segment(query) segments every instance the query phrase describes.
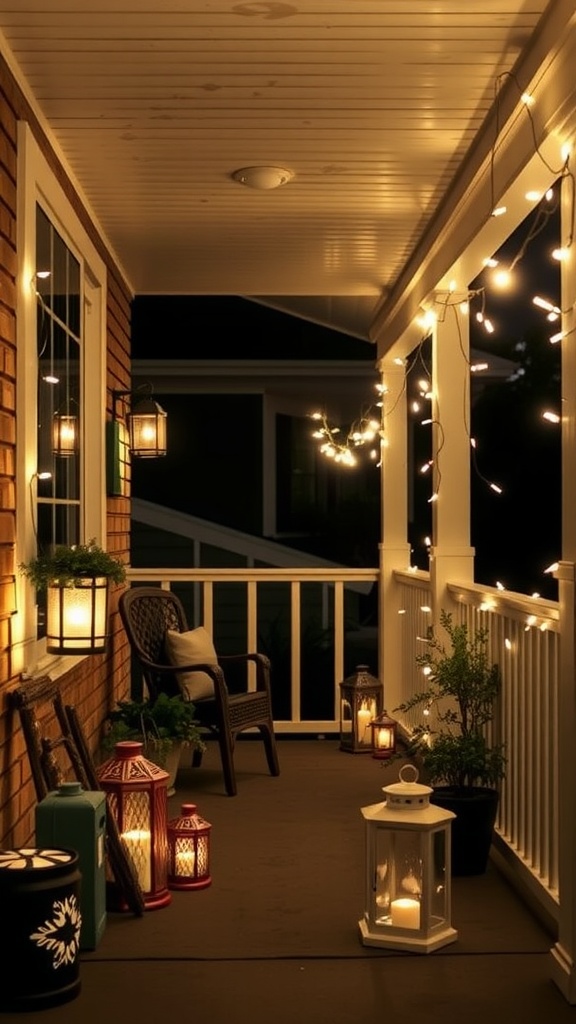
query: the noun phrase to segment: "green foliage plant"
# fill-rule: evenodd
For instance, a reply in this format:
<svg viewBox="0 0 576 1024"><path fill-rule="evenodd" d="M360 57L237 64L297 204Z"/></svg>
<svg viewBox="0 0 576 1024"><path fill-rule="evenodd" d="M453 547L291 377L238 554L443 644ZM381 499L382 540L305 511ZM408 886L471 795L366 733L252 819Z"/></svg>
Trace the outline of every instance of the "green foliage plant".
<svg viewBox="0 0 576 1024"><path fill-rule="evenodd" d="M195 714L195 708L192 702L183 700L180 695L170 696L161 692L155 700L136 701L132 700L118 701L115 708L109 714L103 742L103 750L112 752L116 743L126 740L137 740L150 745L160 763L164 764L168 754L176 743L196 748L204 752L205 747Z"/></svg>
<svg viewBox="0 0 576 1024"><path fill-rule="evenodd" d="M126 578L126 569L124 564L117 558L104 550L96 543L95 539L91 539L88 543L69 546L65 545L57 545L50 551L44 552L28 562L20 564L19 571L28 578L39 592L47 589L48 584L54 582L63 587L73 587L76 579L90 577L104 577L116 583L123 583Z"/></svg>
<svg viewBox="0 0 576 1024"><path fill-rule="evenodd" d="M488 630L480 628L470 635L466 624L453 624L451 613L441 610L440 624L447 634L450 644L448 649L435 635L432 626L428 631L426 651L417 657L417 664L427 672L428 688L416 694L395 709L406 713L419 706L437 728L422 723L415 727L408 743L407 754L419 757L431 785L444 785L463 793L475 787L496 787L505 775L504 744L489 745L485 727L492 721L501 686L500 666L490 663L488 656Z"/></svg>

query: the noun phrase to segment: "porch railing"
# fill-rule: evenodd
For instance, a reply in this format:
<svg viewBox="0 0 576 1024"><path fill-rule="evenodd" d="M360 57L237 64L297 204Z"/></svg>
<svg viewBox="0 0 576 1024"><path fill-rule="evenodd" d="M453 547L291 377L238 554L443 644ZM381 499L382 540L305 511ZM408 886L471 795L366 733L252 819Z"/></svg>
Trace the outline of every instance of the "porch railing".
<svg viewBox="0 0 576 1024"><path fill-rule="evenodd" d="M236 642L235 651L260 649L271 657L273 668L272 686L275 703L275 726L279 734L330 734L339 732L339 684L357 663L368 663L372 673L378 674L377 628L362 627L362 614L357 605L377 586L377 569L285 568L243 568L131 569L128 578L132 584L144 583L177 589L184 601L191 626L203 624L214 637L219 650L226 653L221 644ZM319 717L314 713L318 708L324 713Z"/></svg>
<svg viewBox="0 0 576 1024"><path fill-rule="evenodd" d="M494 740L505 744L507 760L506 776L502 783L497 829L497 849L505 866L549 919L556 921L558 908L558 769L557 755L559 664L559 603L473 584L454 585L448 589L457 609L455 619L467 623L471 632L481 626L489 629L489 658L500 665L502 680L501 697L492 730ZM424 651L423 639L431 620L429 609L431 597L426 573L396 573L404 619L402 659L402 702L422 687L422 678L416 665L416 655ZM401 720L408 730L416 724L417 711Z"/></svg>
<svg viewBox="0 0 576 1024"><path fill-rule="evenodd" d="M558 917L558 769L556 753L559 673L559 603L470 584L454 584L449 588L458 620L467 623L471 630L483 625L489 628L491 659L501 666L503 687L493 729L494 739L505 744L508 765L502 786L495 848L502 866L552 924ZM261 640L281 616L284 632L278 661L282 662L288 692L280 702L281 712L274 717L278 734L337 734L339 730L339 686L353 663L366 662L364 651L368 650L371 670L378 675L378 628L366 628L356 614L350 629L350 597L375 592L379 577L377 569L242 568L130 569L131 584L151 583L185 592L191 625L204 624L216 638L223 627L220 619L231 615L230 600L220 601L221 588L228 585L243 592L241 649L262 647ZM399 599L401 648L399 680L395 680L395 704L399 704L423 685L416 661L432 618L428 572L396 572ZM305 625L312 613L318 626L316 647L308 652ZM417 723L414 716L400 721L409 730ZM315 716L315 698L323 713ZM275 599L275 587L282 593L282 601ZM233 603L236 614L239 605L236 593Z"/></svg>

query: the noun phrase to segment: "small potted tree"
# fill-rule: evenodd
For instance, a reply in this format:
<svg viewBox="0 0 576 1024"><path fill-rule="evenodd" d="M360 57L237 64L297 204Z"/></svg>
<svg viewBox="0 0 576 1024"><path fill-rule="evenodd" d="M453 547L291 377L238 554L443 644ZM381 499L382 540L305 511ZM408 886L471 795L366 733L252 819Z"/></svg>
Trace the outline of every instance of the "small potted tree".
<svg viewBox="0 0 576 1024"><path fill-rule="evenodd" d="M442 610L439 623L448 637L449 646L445 646L431 628L428 633L427 650L416 659L426 674L428 685L426 689L415 694L395 710L407 713L417 707L422 709L425 720L414 728L407 744L407 754L419 760L433 792L431 801L456 813L452 828L452 872L461 875L482 874L486 869L499 800L499 785L505 774L504 744L489 742L488 731L494 716L501 687L501 673L498 665L490 662L488 655L488 631L482 627L470 635L466 624L454 624L450 613Z"/></svg>
<svg viewBox="0 0 576 1024"><path fill-rule="evenodd" d="M48 653L67 654L96 654L106 650L108 638L108 607L109 587L111 582L120 583L126 579L126 568L119 559L102 549L92 538L87 544L57 545L48 551L42 552L33 559L19 566L20 571L28 578L39 592L46 592L46 632Z"/></svg>
<svg viewBox="0 0 576 1024"><path fill-rule="evenodd" d="M180 695L169 696L161 692L155 700L146 699L141 701L131 700L119 701L109 715L102 748L108 752L113 750L116 743L125 740L140 740L144 746L143 751L146 757L169 772L168 794L172 795L181 754L183 747L190 747L201 752L205 750L193 703L182 699Z"/></svg>

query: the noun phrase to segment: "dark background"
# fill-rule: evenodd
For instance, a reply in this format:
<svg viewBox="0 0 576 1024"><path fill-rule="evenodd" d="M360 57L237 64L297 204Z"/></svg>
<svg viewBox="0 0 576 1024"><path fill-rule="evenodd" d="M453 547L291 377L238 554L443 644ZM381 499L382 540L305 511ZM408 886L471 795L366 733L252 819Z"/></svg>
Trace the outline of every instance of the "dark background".
<svg viewBox="0 0 576 1024"><path fill-rule="evenodd" d="M535 293L558 303L560 291L559 264L549 257L560 236L556 197L537 208L496 255L500 266L514 266L516 289L500 294L492 288L489 270L471 283L471 344L474 349L507 357L517 368L510 380L480 388L472 375L471 435L477 441L472 456L472 543L476 551L475 574L477 581L494 586L497 580L510 590L557 598L557 582L543 571L561 555L561 459L560 428L541 419L545 408L560 409L560 345L550 345L549 336L557 329L531 301ZM169 455L156 466L133 466L134 494L208 519L215 502L223 508L232 500L235 525L246 532L260 533L259 513L252 496L260 491L260 459L251 459L245 441L248 435L260 453L260 410L254 396L193 396L194 416L190 423L191 396L156 396L169 414ZM374 345L236 296L141 296L133 304L133 359L365 359L374 365L377 350ZM369 465L356 474L357 487L347 483L346 499L333 507L331 521L321 523L311 544L317 554L348 564L377 564L380 522L378 470ZM429 452L430 438L423 430L416 439L412 470L414 497L410 536L415 564L427 569L426 536L430 534L430 483L416 471ZM494 322L495 333L489 336L474 317L479 309ZM429 356L424 343L418 361L424 366ZM490 489L490 481L502 487L502 495Z"/></svg>

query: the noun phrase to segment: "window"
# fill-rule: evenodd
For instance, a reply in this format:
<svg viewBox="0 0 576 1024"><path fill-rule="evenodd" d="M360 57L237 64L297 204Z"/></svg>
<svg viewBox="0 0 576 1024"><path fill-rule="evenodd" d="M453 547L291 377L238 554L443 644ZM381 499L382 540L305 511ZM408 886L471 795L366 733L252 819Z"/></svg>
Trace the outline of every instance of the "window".
<svg viewBox="0 0 576 1024"><path fill-rule="evenodd" d="M105 480L104 445L106 341L105 330L106 268L39 149L27 124L19 124L18 149L18 233L19 269L17 323L17 478L19 499L17 509L17 563L30 560L38 551L59 543L73 544L94 538L105 544ZM17 614L14 621L14 662L17 670L36 671L45 657L43 608L33 587L21 578L17 579Z"/></svg>
<svg viewBox="0 0 576 1024"><path fill-rule="evenodd" d="M56 230L41 206L36 204L36 245L37 349L38 359L37 393L38 397L36 503L36 529L38 551L46 551L58 544L72 545L80 542L80 461L81 389L80 264ZM38 595L38 636L45 636L45 594Z"/></svg>

